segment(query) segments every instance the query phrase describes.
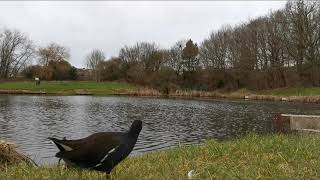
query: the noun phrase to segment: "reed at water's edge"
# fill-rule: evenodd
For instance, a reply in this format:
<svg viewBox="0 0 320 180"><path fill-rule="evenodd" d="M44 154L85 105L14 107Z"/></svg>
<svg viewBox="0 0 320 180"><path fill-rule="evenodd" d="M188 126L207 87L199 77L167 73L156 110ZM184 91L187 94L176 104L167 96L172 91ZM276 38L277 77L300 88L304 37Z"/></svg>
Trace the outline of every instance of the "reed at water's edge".
<svg viewBox="0 0 320 180"><path fill-rule="evenodd" d="M277 101L286 101L290 102L311 103L320 103L320 88L316 89L311 89L306 88L300 91L296 90L296 94L294 90L289 90L290 94L286 91L289 91L286 89L278 90L280 89L265 91L251 91L244 89L240 89L236 91L226 92L218 90L216 91L207 91L185 90L179 90L173 91L168 94L163 94L159 91L154 89L148 88L139 88L135 90L130 90L125 93L119 95L140 96L148 96L164 97L187 98L215 98L238 99L254 100Z"/></svg>
<svg viewBox="0 0 320 180"><path fill-rule="evenodd" d="M0 170L5 170L9 167L17 164L24 163L28 165L35 166L37 165L31 160L31 159L24 155L18 152L17 153L16 147L14 143L2 140L0 140Z"/></svg>

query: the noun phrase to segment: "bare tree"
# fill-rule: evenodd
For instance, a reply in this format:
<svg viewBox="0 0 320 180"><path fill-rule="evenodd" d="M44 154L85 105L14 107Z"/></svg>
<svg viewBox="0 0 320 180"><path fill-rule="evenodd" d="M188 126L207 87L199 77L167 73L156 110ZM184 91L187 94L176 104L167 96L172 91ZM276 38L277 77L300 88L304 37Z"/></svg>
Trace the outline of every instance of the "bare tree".
<svg viewBox="0 0 320 180"><path fill-rule="evenodd" d="M103 52L101 50L95 49L94 51L93 49L89 55L88 54L85 61L88 68L89 68L93 71L94 77L94 78L97 82L101 81L101 68L99 67L104 60L105 60L105 56Z"/></svg>
<svg viewBox="0 0 320 180"><path fill-rule="evenodd" d="M141 62L145 71L148 72L153 72L159 70L161 63L162 65L163 59L163 53L158 46L154 43L141 43L136 45L140 46L140 56Z"/></svg>
<svg viewBox="0 0 320 180"><path fill-rule="evenodd" d="M140 64L146 72L147 71L153 71L158 70L163 61L163 51L154 43L143 42L139 42L132 46L126 46L120 49L119 56L123 63L129 67L131 65Z"/></svg>
<svg viewBox="0 0 320 180"><path fill-rule="evenodd" d="M68 49L56 43L52 43L45 47L39 48L38 52L39 58L39 63L44 66L48 66L51 60L52 61L57 61L55 62L64 61L68 61L69 57L70 59L70 54Z"/></svg>
<svg viewBox="0 0 320 180"><path fill-rule="evenodd" d="M227 44L229 32L229 28L225 28L216 32L212 32L209 38L203 41L200 48L199 52L202 65L206 68L211 69L225 69L227 64L228 58L227 59L228 53L228 42Z"/></svg>
<svg viewBox="0 0 320 180"><path fill-rule="evenodd" d="M167 59L165 63L165 66L169 67L175 71L177 76L182 74L183 66L183 58L182 60L183 47L184 49L187 41L188 40L179 40L168 50L167 51Z"/></svg>
<svg viewBox="0 0 320 180"><path fill-rule="evenodd" d="M126 45L122 48L121 48L119 53L119 57L124 64L128 66L132 64L138 63L139 61L139 48L134 46L132 47Z"/></svg>
<svg viewBox="0 0 320 180"><path fill-rule="evenodd" d="M290 24L290 33L288 33L287 44L287 48L290 55L295 61L295 64L300 77L302 77L306 69L311 69L311 77L313 85L320 85L320 60L317 54L319 50L320 42L320 1L302 0L298 0L296 1L289 1L286 6L286 13L288 20Z"/></svg>
<svg viewBox="0 0 320 180"><path fill-rule="evenodd" d="M122 67L122 63L120 59L121 58L113 57L112 57L108 60L104 61L100 63L101 75L101 79L104 80L118 80L123 77Z"/></svg>
<svg viewBox="0 0 320 180"><path fill-rule="evenodd" d="M196 43L193 43L193 42L191 39L187 41L186 46L182 51L182 59L184 60L183 64L186 71L194 71L199 64L199 59L197 58L199 51L199 49Z"/></svg>
<svg viewBox="0 0 320 180"><path fill-rule="evenodd" d="M7 29L5 29L0 35L0 78L2 78L15 77L22 69L26 64L32 60L34 53L34 47L32 41L28 39L28 37L20 32L16 30L15 31Z"/></svg>

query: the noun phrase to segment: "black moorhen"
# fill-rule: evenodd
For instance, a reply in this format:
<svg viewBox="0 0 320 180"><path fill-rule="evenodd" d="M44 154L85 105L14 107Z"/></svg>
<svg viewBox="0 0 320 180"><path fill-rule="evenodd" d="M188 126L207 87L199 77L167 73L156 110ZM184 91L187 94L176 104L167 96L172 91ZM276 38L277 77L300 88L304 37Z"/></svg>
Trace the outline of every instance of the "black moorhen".
<svg viewBox="0 0 320 180"><path fill-rule="evenodd" d="M140 132L142 128L142 121L138 120L134 120L128 132L101 132L93 134L85 138L76 140L68 140L64 139L60 140L55 138L49 137L49 139L53 141L60 151L55 156L64 160L68 166L78 167L83 168L91 169L105 172L109 175L111 171L117 164L128 156L132 150L136 142Z"/></svg>

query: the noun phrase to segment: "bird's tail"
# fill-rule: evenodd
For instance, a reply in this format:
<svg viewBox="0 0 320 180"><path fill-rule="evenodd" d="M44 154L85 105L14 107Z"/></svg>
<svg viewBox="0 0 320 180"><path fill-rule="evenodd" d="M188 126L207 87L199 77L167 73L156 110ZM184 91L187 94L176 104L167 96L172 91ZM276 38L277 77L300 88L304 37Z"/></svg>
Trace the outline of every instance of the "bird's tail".
<svg viewBox="0 0 320 180"><path fill-rule="evenodd" d="M72 148L64 144L63 140L60 140L52 137L48 137L48 139L52 141L58 148L61 152L67 151L71 151L72 149Z"/></svg>

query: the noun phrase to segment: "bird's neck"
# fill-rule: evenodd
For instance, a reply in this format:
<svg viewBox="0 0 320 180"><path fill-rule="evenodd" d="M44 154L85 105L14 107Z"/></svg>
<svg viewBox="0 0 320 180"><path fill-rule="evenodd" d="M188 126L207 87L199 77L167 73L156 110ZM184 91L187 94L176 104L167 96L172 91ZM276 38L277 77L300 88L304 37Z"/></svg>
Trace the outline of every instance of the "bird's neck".
<svg viewBox="0 0 320 180"><path fill-rule="evenodd" d="M128 131L128 135L132 138L137 139L139 135L140 132L135 130L136 129L131 129Z"/></svg>

